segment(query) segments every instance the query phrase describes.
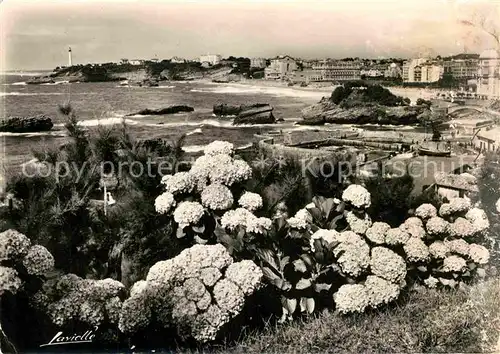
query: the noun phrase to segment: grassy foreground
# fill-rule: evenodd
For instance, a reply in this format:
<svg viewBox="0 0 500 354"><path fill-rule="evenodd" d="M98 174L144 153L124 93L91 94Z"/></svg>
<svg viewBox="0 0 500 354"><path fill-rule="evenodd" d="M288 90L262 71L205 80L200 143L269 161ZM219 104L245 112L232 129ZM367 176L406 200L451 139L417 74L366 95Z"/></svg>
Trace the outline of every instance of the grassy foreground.
<svg viewBox="0 0 500 354"><path fill-rule="evenodd" d="M467 289L447 290L439 290L419 288L403 296L395 306L359 316L343 316L337 313L325 312L315 317L283 325L268 325L264 331L246 333L235 343L212 348L214 352L227 353L295 353L299 352L362 353L384 352L388 353L429 352L499 352L498 341L500 330L500 277L477 284Z"/></svg>

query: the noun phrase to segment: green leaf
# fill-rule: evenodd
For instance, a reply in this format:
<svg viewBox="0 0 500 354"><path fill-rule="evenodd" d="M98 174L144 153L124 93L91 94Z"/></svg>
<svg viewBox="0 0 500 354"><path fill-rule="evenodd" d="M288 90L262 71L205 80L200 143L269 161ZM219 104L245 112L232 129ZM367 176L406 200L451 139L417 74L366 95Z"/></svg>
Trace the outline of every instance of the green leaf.
<svg viewBox="0 0 500 354"><path fill-rule="evenodd" d="M281 268L280 267L277 262L276 259L277 258L275 254L272 250L260 248L256 250L256 253L259 258L277 271Z"/></svg>
<svg viewBox="0 0 500 354"><path fill-rule="evenodd" d="M312 267L313 265L313 259L307 254L303 254L300 256L303 261L305 262L308 267Z"/></svg>
<svg viewBox="0 0 500 354"><path fill-rule="evenodd" d="M286 304L286 306L285 306L290 314L293 314L295 312L297 305L297 299L291 298L292 299L287 299Z"/></svg>
<svg viewBox="0 0 500 354"><path fill-rule="evenodd" d="M300 279L295 286L296 289L298 290L302 290L307 288L311 286L312 284L311 280L309 279Z"/></svg>
<svg viewBox="0 0 500 354"><path fill-rule="evenodd" d="M205 225L200 225L202 226L192 226L192 230L197 233L200 234L204 232L205 230Z"/></svg>
<svg viewBox="0 0 500 354"><path fill-rule="evenodd" d="M307 270L306 264L305 263L302 259L298 259L298 260L293 261L294 269L299 272L301 273L305 273Z"/></svg>
<svg viewBox="0 0 500 354"><path fill-rule="evenodd" d="M330 214L334 208L335 205L334 200L333 198L327 198L322 202L321 207L321 208L324 214L325 218L329 218Z"/></svg>
<svg viewBox="0 0 500 354"><path fill-rule="evenodd" d="M300 311L301 313L306 311L307 308L306 303L307 298L306 297L302 297L300 300Z"/></svg>
<svg viewBox="0 0 500 354"><path fill-rule="evenodd" d="M265 277L270 281L274 281L281 278L277 273L270 268L268 267L263 266L261 269L263 273L264 277Z"/></svg>
<svg viewBox="0 0 500 354"><path fill-rule="evenodd" d="M321 221L323 219L323 215L321 211L321 210L316 207L313 208L307 210L309 211L309 212L312 216L315 221Z"/></svg>
<svg viewBox="0 0 500 354"><path fill-rule="evenodd" d="M332 285L331 284L321 283L316 283L314 286L315 291L318 292L325 291L329 291Z"/></svg>
<svg viewBox="0 0 500 354"><path fill-rule="evenodd" d="M288 282L285 280L281 278L277 278L279 279L275 279L271 280L271 283L277 287L279 289L283 291L287 291L291 289L292 287L292 285Z"/></svg>
<svg viewBox="0 0 500 354"><path fill-rule="evenodd" d="M184 228L178 227L176 233L177 238L182 238L186 236L186 234L183 229Z"/></svg>
<svg viewBox="0 0 500 354"><path fill-rule="evenodd" d="M283 270L284 270L285 266L289 264L290 260L290 256L287 256L283 257L280 261L280 269Z"/></svg>
<svg viewBox="0 0 500 354"><path fill-rule="evenodd" d="M314 298L307 298L306 301L306 308L308 313L310 314L314 312L315 306L315 302Z"/></svg>

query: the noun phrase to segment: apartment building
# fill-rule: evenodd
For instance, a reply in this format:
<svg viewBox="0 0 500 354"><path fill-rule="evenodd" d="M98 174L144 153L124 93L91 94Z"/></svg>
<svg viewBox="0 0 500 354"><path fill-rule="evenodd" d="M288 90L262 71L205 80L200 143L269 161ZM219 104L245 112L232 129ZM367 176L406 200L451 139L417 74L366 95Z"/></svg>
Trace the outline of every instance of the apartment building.
<svg viewBox="0 0 500 354"><path fill-rule="evenodd" d="M430 83L439 81L442 77L444 72L444 66L436 62L430 61L424 58L417 59L412 59L404 63L403 68L403 81L410 83Z"/></svg>
<svg viewBox="0 0 500 354"><path fill-rule="evenodd" d="M208 55L203 55L199 57L199 62L202 63L206 62L211 65L216 65L220 63L222 59L221 55L217 54L206 54Z"/></svg>
<svg viewBox="0 0 500 354"><path fill-rule="evenodd" d="M453 59L449 60L443 61L444 73L450 75L454 78L459 79L468 79L475 78L478 72L479 60L475 59Z"/></svg>
<svg viewBox="0 0 500 354"><path fill-rule="evenodd" d="M417 59L411 59L407 61L404 62L403 67L403 81L406 82L420 82L421 78L421 68L419 67L418 66L426 62L428 60L424 58L419 58Z"/></svg>
<svg viewBox="0 0 500 354"><path fill-rule="evenodd" d="M357 80L361 79L361 73L362 63L359 61L347 61L336 60L332 61L323 61L313 64L312 69L320 72L322 77L322 81L326 81L339 82L346 81Z"/></svg>
<svg viewBox="0 0 500 354"><path fill-rule="evenodd" d="M298 70L294 71L292 75L291 74L291 79L293 82L300 83L305 82L303 83L318 82L323 81L323 77L321 72L320 71L309 68L310 69Z"/></svg>
<svg viewBox="0 0 500 354"><path fill-rule="evenodd" d="M480 54L477 78L477 96L486 99L500 99L500 50L490 49Z"/></svg>

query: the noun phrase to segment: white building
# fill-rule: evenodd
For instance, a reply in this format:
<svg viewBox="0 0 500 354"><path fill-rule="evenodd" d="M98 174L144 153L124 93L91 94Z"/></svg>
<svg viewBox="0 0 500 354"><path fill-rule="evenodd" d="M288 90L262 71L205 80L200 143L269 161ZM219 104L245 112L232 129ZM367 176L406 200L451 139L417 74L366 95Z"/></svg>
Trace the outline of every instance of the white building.
<svg viewBox="0 0 500 354"><path fill-rule="evenodd" d="M213 66L214 65L216 65L220 63L222 59L221 55L215 54L206 54L208 55L203 55L199 57L199 62L201 63L206 62Z"/></svg>
<svg viewBox="0 0 500 354"><path fill-rule="evenodd" d="M477 96L490 99L500 99L500 56L499 51L492 49L484 51L481 55L480 54L477 83Z"/></svg>
<svg viewBox="0 0 500 354"><path fill-rule="evenodd" d="M403 63L403 81L406 82L420 82L420 72L421 74L420 68L415 71L416 68L427 61L427 59L423 58L420 58L416 59L412 59Z"/></svg>
<svg viewBox="0 0 500 354"><path fill-rule="evenodd" d="M172 63L185 63L186 61L185 59L175 56L170 59L171 64Z"/></svg>
<svg viewBox="0 0 500 354"><path fill-rule="evenodd" d="M264 58L251 58L250 68L265 68L266 66L266 59Z"/></svg>
<svg viewBox="0 0 500 354"><path fill-rule="evenodd" d="M132 65L142 65L144 62L144 60L140 59L133 59L128 62Z"/></svg>
<svg viewBox="0 0 500 354"><path fill-rule="evenodd" d="M272 80L284 80L291 77L293 72L298 68L296 61L292 57L288 56L280 56L272 59L269 67L265 68L264 73L265 71L265 79Z"/></svg>
<svg viewBox="0 0 500 354"><path fill-rule="evenodd" d="M494 152L499 151L500 147L500 127L492 127L490 128L481 129L476 135L473 140L473 143L475 147L483 152Z"/></svg>
<svg viewBox="0 0 500 354"><path fill-rule="evenodd" d="M391 63L388 67L384 72L384 77L393 78L397 78L402 76L402 71L400 66L399 66L395 63Z"/></svg>
<svg viewBox="0 0 500 354"><path fill-rule="evenodd" d="M420 82L428 83L435 82L439 81L442 77L444 72L444 67L441 65L429 63L424 64L420 65L421 71L421 78Z"/></svg>
<svg viewBox="0 0 500 354"><path fill-rule="evenodd" d="M432 62L427 59L423 58L416 59L412 59L404 63L403 68L403 81L411 83L413 82L418 83L426 83L437 82L442 78L444 71L443 65Z"/></svg>

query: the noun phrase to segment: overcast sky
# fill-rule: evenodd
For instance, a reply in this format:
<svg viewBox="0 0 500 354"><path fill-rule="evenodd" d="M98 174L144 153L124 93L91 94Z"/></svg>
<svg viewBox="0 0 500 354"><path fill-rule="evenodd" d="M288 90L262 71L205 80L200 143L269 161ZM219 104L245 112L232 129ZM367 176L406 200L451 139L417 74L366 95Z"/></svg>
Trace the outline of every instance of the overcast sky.
<svg viewBox="0 0 500 354"><path fill-rule="evenodd" d="M462 52L465 44L470 53L493 46L485 36L479 42L473 40L478 32L458 23L461 18L470 18L479 6L482 12L489 5L488 15L500 19L500 0L490 0L485 4L470 0L410 0L276 1L251 1L99 0L4 0L0 5L1 46L2 66L4 70L21 69L48 69L67 64L67 47L73 48L73 63L117 61L121 58L170 58L174 55L189 58L208 53L218 53L226 57L230 55L251 57L258 56L269 57L284 53L304 58L327 57L408 57L426 53L446 55Z"/></svg>

